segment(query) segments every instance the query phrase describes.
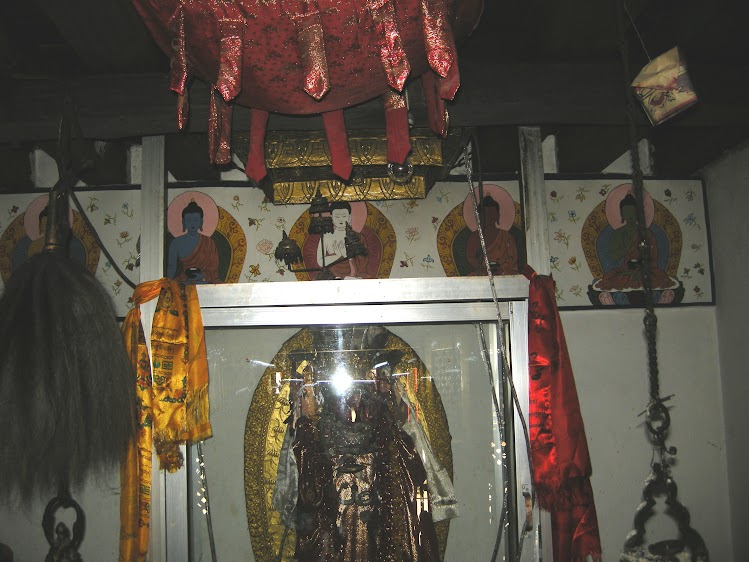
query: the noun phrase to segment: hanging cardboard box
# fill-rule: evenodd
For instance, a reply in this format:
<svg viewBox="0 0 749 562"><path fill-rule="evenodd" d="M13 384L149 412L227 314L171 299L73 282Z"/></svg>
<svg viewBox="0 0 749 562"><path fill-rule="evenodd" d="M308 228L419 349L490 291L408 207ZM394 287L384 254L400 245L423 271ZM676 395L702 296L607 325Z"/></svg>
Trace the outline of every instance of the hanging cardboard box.
<svg viewBox="0 0 749 562"><path fill-rule="evenodd" d="M635 94L642 104L652 124L656 125L679 113L697 102L697 97L678 47L674 48L650 61L642 70L632 83Z"/></svg>

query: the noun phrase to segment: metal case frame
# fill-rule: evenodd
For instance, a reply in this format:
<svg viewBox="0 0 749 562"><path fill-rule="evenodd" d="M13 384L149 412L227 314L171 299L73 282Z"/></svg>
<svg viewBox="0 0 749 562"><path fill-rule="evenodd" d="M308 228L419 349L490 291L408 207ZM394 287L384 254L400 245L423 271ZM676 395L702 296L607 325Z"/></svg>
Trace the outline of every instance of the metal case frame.
<svg viewBox="0 0 749 562"><path fill-rule="evenodd" d="M498 312L486 277L461 278L395 279L341 281L254 283L200 286L198 291L205 327L300 326L325 324L483 322L498 321ZM152 494L151 559L178 562L189 561L187 474L183 469L173 474L154 472ZM143 141L143 158L141 246L144 250L140 271L141 281L163 277L166 186L163 137L145 137ZM509 325L508 351L516 389L526 414L528 405L528 358L527 353L528 281L522 276L495 277L495 290L500 300L499 313ZM518 495L530 490L529 463L521 447L514 455L518 477L516 482ZM148 303L142 307L143 327L149 342L154 303ZM533 548L524 552L522 560L538 560L539 536L536 528L533 533ZM515 436L519 444L523 442L521 423L515 423ZM525 514L513 514L518 527L525 522Z"/></svg>

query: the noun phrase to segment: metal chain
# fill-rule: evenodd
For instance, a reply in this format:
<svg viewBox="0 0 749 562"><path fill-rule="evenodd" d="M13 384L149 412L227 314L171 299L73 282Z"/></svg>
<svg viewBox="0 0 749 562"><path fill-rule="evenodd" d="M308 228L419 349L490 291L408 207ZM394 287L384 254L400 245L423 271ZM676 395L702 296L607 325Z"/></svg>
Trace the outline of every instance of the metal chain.
<svg viewBox="0 0 749 562"><path fill-rule="evenodd" d="M670 417L664 402L671 397L661 398L660 392L659 372L657 350L657 319L654 308L651 278L651 247L644 207L644 184L639 152L639 139L637 122L639 114L635 98L630 85L631 74L630 67L630 57L623 13L626 9L625 0L620 0L617 15L619 29L620 49L623 67L626 108L632 170L633 195L636 203L636 217L639 242L639 253L641 277L643 286L645 315L643 321L646 335L649 378L649 393L650 399L646 411L646 424L655 442L657 451L662 458L664 453L675 454L677 449L667 447L665 441L670 424Z"/></svg>
<svg viewBox="0 0 749 562"><path fill-rule="evenodd" d="M523 432L529 469L532 476L532 459L528 426L517 393L513 379L512 369L507 357L507 350L504 332L504 324L491 265L489 261L486 243L483 231L483 222L479 212L479 202L484 192L481 162L477 139L474 135L464 148L463 156L469 195L471 200L484 262L495 308L498 330L498 347L497 352L501 374L508 382L516 412L520 420ZM483 327L479 322L478 327L479 338L482 348L482 354L487 367L501 443L506 443L505 434L506 428L497 399L497 391L495 387ZM504 492L497 537L492 557L492 562L497 558L508 511L507 498L510 491L510 483L507 479L508 466L503 444L502 449L502 468ZM518 538L517 560L521 559L524 539L529 529L525 525ZM474 188L474 174L473 165L474 151L478 163L477 184ZM532 503L535 507L535 491L532 496Z"/></svg>
<svg viewBox="0 0 749 562"><path fill-rule="evenodd" d="M691 562L708 562L709 556L704 541L698 532L691 528L689 512L676 498L677 488L669 469L677 448L666 446L666 440L670 424L670 414L664 403L671 397L660 397L660 390L656 343L657 321L654 309L652 284L650 276L651 252L649 232L645 221L643 175L640 164L638 145L636 101L629 82L631 78L629 62L629 54L624 17L627 0L619 0L617 12L621 55L623 64L626 107L632 165L632 176L637 214L639 245L640 268L645 299L645 312L644 321L647 343L650 400L644 413L653 449L650 474L643 490L643 501L638 508L634 520L634 530L627 536L620 560L675 560L688 552ZM677 540L664 540L644 547L645 523L654 514L655 496L666 496L665 501L667 508L664 512L675 520L679 533Z"/></svg>

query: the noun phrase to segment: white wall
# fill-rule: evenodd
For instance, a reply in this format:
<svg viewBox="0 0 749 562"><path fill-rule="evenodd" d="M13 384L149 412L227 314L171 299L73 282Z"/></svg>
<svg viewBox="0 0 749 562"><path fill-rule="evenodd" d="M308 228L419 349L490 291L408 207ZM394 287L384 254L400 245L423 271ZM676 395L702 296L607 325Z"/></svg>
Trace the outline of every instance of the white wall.
<svg viewBox="0 0 749 562"><path fill-rule="evenodd" d="M709 199L708 214L712 219L712 245L718 307L657 309L661 396L676 395L668 404L672 418L672 429L667 443L678 448L672 474L678 486L678 499L689 509L692 527L703 536L713 561L730 562L744 560L749 540L739 526L749 518L749 507L730 506L729 498L749 497L747 483L738 479L749 471L749 457L738 444L739 413L749 394L749 381L725 373L746 371L738 356L742 312L746 310L746 297L739 295L738 279L745 279L749 269L744 257L749 239L749 226L742 224L743 233L729 237L737 228L732 221L714 219L734 215L749 203L749 149L710 168L705 179ZM641 310L562 311L561 315L573 366L593 465L593 484L605 562L618 560L626 536L633 528L633 519L649 469L651 452L641 414L649 400L646 346ZM650 542L678 536L673 519L662 513L662 499L645 528ZM628 152L605 169L603 173L629 173L632 167ZM649 146L645 140L639 145L642 168L646 174L653 168ZM722 256L719 247L731 248L731 254ZM734 353L725 356L727 345ZM732 538L736 538L736 548L732 550ZM733 475L730 489L728 475Z"/></svg>
<svg viewBox="0 0 749 562"><path fill-rule="evenodd" d="M649 398L646 348L640 310L596 311L569 311L561 313L586 429L593 468L592 482L598 514L604 562L618 560L626 536L633 528L633 517L640 502L644 479L648 475L651 452L640 413L644 410ZM708 547L712 560L726 562L733 560L731 553L725 451L717 346L715 312L712 306L657 310L659 335L658 340L661 390L663 395L676 394L671 401L672 431L667 443L678 448L673 474L678 487L678 499L690 510L693 528L700 532ZM649 542L678 537L672 520L664 515L657 515L646 526Z"/></svg>
<svg viewBox="0 0 749 562"><path fill-rule="evenodd" d="M626 535L631 530L635 510L640 501L643 482L648 472L650 453L639 414L647 403L648 395L645 347L642 331L641 311L563 311L562 318L570 351L594 469L592 480L598 511L605 561L616 561ZM676 395L672 401L673 431L669 443L678 447L678 463L672 470L679 488L679 498L690 510L693 525L702 535L710 550L712 560L726 562L744 560L732 556L726 473L726 449L724 441L715 309L707 306L658 311L661 386L664 393ZM88 514L88 531L80 552L85 560L116 561L118 522L118 478L113 474L108 485L91 486L76 497ZM14 549L17 561L42 560L47 546L40 526L44 503L40 502L27 513L0 512L0 542L6 542ZM741 525L747 512L736 514L743 506L735 505L734 519ZM651 520L656 528L663 524L662 516ZM648 535L656 540L674 535ZM741 533L735 533L738 541L744 540Z"/></svg>
<svg viewBox="0 0 749 562"><path fill-rule="evenodd" d="M745 560L749 551L749 534L745 529L745 522L749 520L749 479L749 453L743 432L747 424L745 412L749 401L749 381L746 357L746 318L749 311L746 290L749 273L749 224L745 219L745 212L749 207L749 145L730 153L706 168L703 172L708 188L708 208L711 219L712 241L717 300L717 320L722 378L729 481L731 504L731 518L735 561Z"/></svg>
<svg viewBox="0 0 749 562"><path fill-rule="evenodd" d="M97 482L92 482L80 491L72 490L71 495L83 509L86 517L86 528L83 542L79 551L83 560L102 562L116 561L118 557L119 519L119 471L115 469ZM0 542L7 544L13 550L15 562L43 561L49 549L41 524L46 504L53 496L39 500L23 510L17 510L4 507L0 510ZM56 521L64 521L71 530L75 519L73 510L58 510Z"/></svg>

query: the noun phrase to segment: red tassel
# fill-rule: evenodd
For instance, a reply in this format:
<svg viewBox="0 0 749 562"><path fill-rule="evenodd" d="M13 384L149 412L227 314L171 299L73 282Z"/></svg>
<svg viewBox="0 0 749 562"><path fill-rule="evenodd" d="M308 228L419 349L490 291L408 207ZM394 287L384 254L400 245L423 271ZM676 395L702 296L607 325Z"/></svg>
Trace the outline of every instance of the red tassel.
<svg viewBox="0 0 749 562"><path fill-rule="evenodd" d="M228 164L231 160L231 138L233 111L233 105L225 103L223 99L218 102L221 107L221 125L219 131L219 136L218 151L215 160L217 164Z"/></svg>
<svg viewBox="0 0 749 562"><path fill-rule="evenodd" d="M217 151L218 137L218 132L220 125L219 109L217 104L215 90L211 89L209 95L208 137L208 141L209 161L214 164Z"/></svg>
<svg viewBox="0 0 749 562"><path fill-rule="evenodd" d="M185 24L185 17L181 4L174 13L169 23L172 33L172 54L170 62L170 89L180 95L185 94L185 86L188 74L187 67Z"/></svg>
<svg viewBox="0 0 749 562"><path fill-rule="evenodd" d="M379 37L380 58L390 86L397 91L401 91L410 72L410 65L403 47L395 15L395 11L392 0L368 0L367 4L375 24L375 29Z"/></svg>
<svg viewBox="0 0 749 562"><path fill-rule="evenodd" d="M248 177L256 182L261 181L267 174L267 169L265 163L264 144L267 124L269 117L269 112L253 108L251 111L250 136L250 145L245 172Z"/></svg>
<svg viewBox="0 0 749 562"><path fill-rule="evenodd" d="M212 90L210 95L209 112L209 129L208 133L209 149L209 158L212 163L221 164L227 164L231 159L231 150L230 143L232 122L233 106L227 104L221 96L217 94L217 90Z"/></svg>
<svg viewBox="0 0 749 562"><path fill-rule="evenodd" d="M220 47L220 63L218 77L215 86L227 103L238 95L241 90L244 28L244 20L223 19L218 22L221 36Z"/></svg>
<svg viewBox="0 0 749 562"><path fill-rule="evenodd" d="M319 100L326 94L330 87L329 75L324 45L323 29L318 5L316 0L284 0L283 5L285 14L294 21L296 28L299 54L305 73L304 90L313 98Z"/></svg>
<svg viewBox="0 0 749 562"><path fill-rule="evenodd" d="M445 0L421 0L422 23L427 59L432 69L442 77L446 77L456 58L454 45L448 21L448 12Z"/></svg>
<svg viewBox="0 0 749 562"><path fill-rule="evenodd" d="M399 164L404 164L408 155L412 148L410 142L409 133L408 112L405 101L405 96L397 92L391 90L383 95L384 100L386 124L387 150L387 161Z"/></svg>
<svg viewBox="0 0 749 562"><path fill-rule="evenodd" d="M428 121L431 129L436 134L443 137L447 137L448 123L448 115L443 98L439 94L439 85L436 77L433 72L427 70L422 76L422 86L425 97Z"/></svg>
<svg viewBox="0 0 749 562"><path fill-rule="evenodd" d="M178 130L183 131L187 124L189 117L189 104L188 91L189 90L185 89L184 94L178 94L177 109L177 118Z"/></svg>
<svg viewBox="0 0 749 562"><path fill-rule="evenodd" d="M446 76L438 78L439 86L439 97L444 100L453 100L460 86L460 80L458 64L456 60L451 66Z"/></svg>
<svg viewBox="0 0 749 562"><path fill-rule="evenodd" d="M326 112L322 114L330 153L333 173L345 180L350 178L353 168L350 151L348 144L344 118L342 109L337 111Z"/></svg>

